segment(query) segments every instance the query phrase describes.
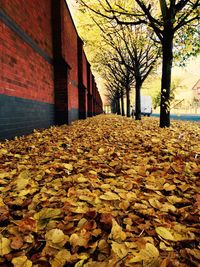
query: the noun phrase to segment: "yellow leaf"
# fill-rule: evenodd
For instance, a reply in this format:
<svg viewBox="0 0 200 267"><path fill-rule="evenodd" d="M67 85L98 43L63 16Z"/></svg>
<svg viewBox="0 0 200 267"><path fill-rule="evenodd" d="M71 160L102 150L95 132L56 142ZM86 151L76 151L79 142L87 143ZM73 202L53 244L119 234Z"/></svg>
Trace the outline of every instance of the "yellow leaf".
<svg viewBox="0 0 200 267"><path fill-rule="evenodd" d="M130 249L136 249L137 247L137 246L136 242L124 242L127 248Z"/></svg>
<svg viewBox="0 0 200 267"><path fill-rule="evenodd" d="M171 233L167 228L163 227L156 227L156 228L155 230L158 235L164 239L174 241L174 238Z"/></svg>
<svg viewBox="0 0 200 267"><path fill-rule="evenodd" d="M61 211L60 209L46 208L42 208L44 209L40 209L42 210L34 215L34 219L38 220L49 219L49 218L53 219L59 217L60 213L61 215Z"/></svg>
<svg viewBox="0 0 200 267"><path fill-rule="evenodd" d="M130 205L129 201L124 200L126 201L121 201L119 204L119 208L123 210L127 210Z"/></svg>
<svg viewBox="0 0 200 267"><path fill-rule="evenodd" d="M140 262L143 260L142 256L138 253L132 257L129 261L129 264Z"/></svg>
<svg viewBox="0 0 200 267"><path fill-rule="evenodd" d="M183 192L187 191L190 187L190 185L183 183L185 184L182 184L178 186Z"/></svg>
<svg viewBox="0 0 200 267"><path fill-rule="evenodd" d="M2 157L2 156L7 154L8 152L8 150L3 148L1 148L0 151L0 157Z"/></svg>
<svg viewBox="0 0 200 267"><path fill-rule="evenodd" d="M100 186L102 190L103 189L110 189L111 185L109 184L105 184L107 183L103 184Z"/></svg>
<svg viewBox="0 0 200 267"><path fill-rule="evenodd" d="M170 211L175 212L176 211L176 207L173 205L167 202L165 203L163 203L165 204L161 206L160 210L166 212Z"/></svg>
<svg viewBox="0 0 200 267"><path fill-rule="evenodd" d="M158 199L154 198L150 198L152 199L149 199L149 202L151 206L157 209L160 209L162 205L161 204Z"/></svg>
<svg viewBox="0 0 200 267"><path fill-rule="evenodd" d="M173 247L171 247L165 246L167 245L163 242L160 242L159 246L161 250L168 251L173 251Z"/></svg>
<svg viewBox="0 0 200 267"><path fill-rule="evenodd" d="M4 178L9 176L9 173L5 172L1 172L0 175L0 179L4 179ZM2 180L1 183L2 184L7 184L7 182Z"/></svg>
<svg viewBox="0 0 200 267"><path fill-rule="evenodd" d="M63 247L68 240L69 239L68 236L65 235L62 230L58 229L51 229L51 230L47 232L45 236L46 240L51 242L54 245L55 244L59 246L59 247Z"/></svg>
<svg viewBox="0 0 200 267"><path fill-rule="evenodd" d="M6 206L4 202L2 197L0 197L0 207L5 206Z"/></svg>
<svg viewBox="0 0 200 267"><path fill-rule="evenodd" d="M78 261L75 265L75 267L83 267L84 265L85 260L82 260Z"/></svg>
<svg viewBox="0 0 200 267"><path fill-rule="evenodd" d="M98 151L99 152L97 153L101 155L105 153L105 152L104 148L100 148Z"/></svg>
<svg viewBox="0 0 200 267"><path fill-rule="evenodd" d="M109 166L113 167L118 165L120 163L117 161L113 161L109 163Z"/></svg>
<svg viewBox="0 0 200 267"><path fill-rule="evenodd" d="M163 187L164 189L164 190L168 191L172 191L176 189L176 185L167 183L165 183Z"/></svg>
<svg viewBox="0 0 200 267"><path fill-rule="evenodd" d="M195 240L196 238L195 234L188 231L189 232L183 233L179 233L175 232L173 233L174 235L174 240L177 241L184 241L191 240Z"/></svg>
<svg viewBox="0 0 200 267"><path fill-rule="evenodd" d="M74 213L80 214L84 214L88 211L88 207L86 206L79 206L77 207L69 209Z"/></svg>
<svg viewBox="0 0 200 267"><path fill-rule="evenodd" d="M53 259L50 261L51 265L51 267L63 267L66 263L71 261L72 256L70 252L66 249L63 249L59 251L54 258L55 259Z"/></svg>
<svg viewBox="0 0 200 267"><path fill-rule="evenodd" d="M76 179L77 182L80 183L84 183L88 181L88 179L84 177L85 176L81 174L79 175L78 176Z"/></svg>
<svg viewBox="0 0 200 267"><path fill-rule="evenodd" d="M158 266L159 263L158 258L159 260L159 252L157 248L152 244L151 243L147 243L144 250L143 248L140 252L140 254L143 260L143 266L146 267L154 267Z"/></svg>
<svg viewBox="0 0 200 267"><path fill-rule="evenodd" d="M16 257L12 259L12 263L14 266L15 267L30 267L32 266L32 262L29 260L28 259L26 256L18 256L20 257Z"/></svg>
<svg viewBox="0 0 200 267"><path fill-rule="evenodd" d="M89 254L87 253L83 253L85 252L81 253L78 255L79 260L80 259L81 260L85 260L89 258ZM96 243L98 242L95 242L95 249L96 247ZM91 245L90 248L92 247Z"/></svg>
<svg viewBox="0 0 200 267"><path fill-rule="evenodd" d="M29 171L25 170L26 171L21 172L18 177L16 181L17 189L17 190L21 190L25 188L29 183L30 181L30 175Z"/></svg>
<svg viewBox="0 0 200 267"><path fill-rule="evenodd" d="M126 238L126 233L124 232L123 231L119 224L114 220L116 219L112 219L112 227L111 232L109 236L110 239L117 241L124 241Z"/></svg>
<svg viewBox="0 0 200 267"><path fill-rule="evenodd" d="M180 197L178 197L174 195L172 196L167 197L168 201L173 204L182 202L184 200Z"/></svg>
<svg viewBox="0 0 200 267"><path fill-rule="evenodd" d="M82 218L78 223L77 227L79 228L83 227L83 225L87 222L89 221L85 218Z"/></svg>
<svg viewBox="0 0 200 267"><path fill-rule="evenodd" d="M116 254L117 254L118 257L121 258L125 257L128 253L128 250L125 244L123 243L118 243L114 241L112 241L112 246L111 244L112 248L112 251Z"/></svg>
<svg viewBox="0 0 200 267"><path fill-rule="evenodd" d="M160 142L160 139L158 138L152 138L151 141L153 144L156 144Z"/></svg>
<svg viewBox="0 0 200 267"><path fill-rule="evenodd" d="M35 214L34 215L34 219L38 221L37 227L38 226L40 228L44 228L51 219L53 219L58 218L61 213L61 210L59 209L47 208L43 208L41 211Z"/></svg>
<svg viewBox="0 0 200 267"><path fill-rule="evenodd" d="M100 199L105 200L111 201L112 200L120 200L120 197L115 193L108 191L110 192L107 192L99 197Z"/></svg>
<svg viewBox="0 0 200 267"><path fill-rule="evenodd" d="M130 169L126 171L127 174L131 176L133 176L137 174L137 171L134 169Z"/></svg>
<svg viewBox="0 0 200 267"><path fill-rule="evenodd" d="M90 235L90 233L85 231L86 230L82 231L79 234L79 235L76 233L74 233L70 236L69 241L71 245L75 248L75 247L79 247L81 246L86 247L89 241Z"/></svg>
<svg viewBox="0 0 200 267"><path fill-rule="evenodd" d="M72 171L73 169L73 168L72 164L63 163L62 166L69 171Z"/></svg>
<svg viewBox="0 0 200 267"><path fill-rule="evenodd" d="M25 196L29 194L32 194L37 191L37 188L31 188L27 189L21 190L20 191L18 195L20 197Z"/></svg>
<svg viewBox="0 0 200 267"><path fill-rule="evenodd" d="M93 170L90 170L89 173L93 175L97 175L97 172Z"/></svg>
<svg viewBox="0 0 200 267"><path fill-rule="evenodd" d="M126 199L130 202L136 199L137 197L136 193L132 192L127 192L126 196L127 198Z"/></svg>
<svg viewBox="0 0 200 267"><path fill-rule="evenodd" d="M11 252L10 244L10 240L7 238L3 238L5 237L0 236L0 256L3 256Z"/></svg>
<svg viewBox="0 0 200 267"><path fill-rule="evenodd" d="M147 267L157 267L159 263L159 252L157 248L152 244L151 243L147 243L144 249L141 249L140 252L135 255L129 262L130 264L140 262L142 262L142 266Z"/></svg>

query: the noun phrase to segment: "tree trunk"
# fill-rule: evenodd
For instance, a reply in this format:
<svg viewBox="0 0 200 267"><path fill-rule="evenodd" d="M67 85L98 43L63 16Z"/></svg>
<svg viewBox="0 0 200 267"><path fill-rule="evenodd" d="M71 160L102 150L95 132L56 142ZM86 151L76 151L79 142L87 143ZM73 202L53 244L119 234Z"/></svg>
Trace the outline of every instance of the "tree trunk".
<svg viewBox="0 0 200 267"><path fill-rule="evenodd" d="M137 120L141 120L141 82L136 80L135 91L136 95L135 93L135 119Z"/></svg>
<svg viewBox="0 0 200 267"><path fill-rule="evenodd" d="M111 105L111 112L115 114L117 110L116 107L116 101L114 100L112 100Z"/></svg>
<svg viewBox="0 0 200 267"><path fill-rule="evenodd" d="M171 76L172 67L173 55L173 35L172 30L170 31L168 30L164 35L164 36L162 44L163 57L162 64L162 72L161 89L161 93L160 114L160 127L162 128L171 126L170 125L170 96Z"/></svg>
<svg viewBox="0 0 200 267"><path fill-rule="evenodd" d="M120 94L121 102L121 106L122 116L125 116L124 103L123 91L121 89L121 96Z"/></svg>
<svg viewBox="0 0 200 267"><path fill-rule="evenodd" d="M130 117L130 90L128 86L126 89L127 106L127 113L126 111L127 117Z"/></svg>
<svg viewBox="0 0 200 267"><path fill-rule="evenodd" d="M120 104L120 94L118 90L116 99L117 113L119 115L121 115Z"/></svg>

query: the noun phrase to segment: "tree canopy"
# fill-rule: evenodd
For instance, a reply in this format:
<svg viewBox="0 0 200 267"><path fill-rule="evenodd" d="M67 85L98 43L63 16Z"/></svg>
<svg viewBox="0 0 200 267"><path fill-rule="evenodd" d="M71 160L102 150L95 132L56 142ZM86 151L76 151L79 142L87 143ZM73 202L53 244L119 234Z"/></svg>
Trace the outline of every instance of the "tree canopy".
<svg viewBox="0 0 200 267"><path fill-rule="evenodd" d="M200 0L161 0L153 1L137 0L133 1L129 0L128 1L114 0L97 0L92 1L78 0L81 5L96 14L96 15L113 22L114 24L123 25L130 25L134 26L142 24L151 29L154 34L155 41L162 45L162 70L161 93L160 116L160 127L170 127L170 101L171 79L171 74L172 64L175 53L174 45L176 45L178 52L181 48L183 46L187 47L190 44L185 40L190 40L192 35L195 37L193 47L191 52L187 53L183 59L185 59L189 56L199 52L199 47L198 40L199 34L198 29L200 14ZM180 37L181 34L186 37Z"/></svg>

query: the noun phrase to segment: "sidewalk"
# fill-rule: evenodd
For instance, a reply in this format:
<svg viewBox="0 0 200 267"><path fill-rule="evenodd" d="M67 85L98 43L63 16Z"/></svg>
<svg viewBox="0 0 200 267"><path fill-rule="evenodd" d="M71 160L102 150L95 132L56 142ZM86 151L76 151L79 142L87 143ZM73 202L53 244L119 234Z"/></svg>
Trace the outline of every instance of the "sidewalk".
<svg viewBox="0 0 200 267"><path fill-rule="evenodd" d="M54 127L43 131L36 131L31 135L7 142L0 143L0 266L10 266L19 267L23 266L48 267L76 266L95 267L136 266L156 267L175 266L198 266L200 258L199 247L199 223L200 201L199 187L200 153L199 123L173 121L171 129L162 129L158 127L159 123L156 118L145 118L141 121L135 121L129 118L113 115L102 115L88 119L74 122L71 126Z"/></svg>

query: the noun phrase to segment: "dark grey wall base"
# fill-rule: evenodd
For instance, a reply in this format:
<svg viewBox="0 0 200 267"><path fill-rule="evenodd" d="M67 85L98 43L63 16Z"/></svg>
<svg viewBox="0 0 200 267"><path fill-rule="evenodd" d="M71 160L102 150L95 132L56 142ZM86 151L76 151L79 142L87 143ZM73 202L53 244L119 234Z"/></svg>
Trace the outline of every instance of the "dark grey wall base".
<svg viewBox="0 0 200 267"><path fill-rule="evenodd" d="M71 109L70 111L69 109L68 118L68 123L70 124L74 121L79 119L79 113L78 109Z"/></svg>
<svg viewBox="0 0 200 267"><path fill-rule="evenodd" d="M34 129L43 128L47 128L54 124L55 120L54 115L54 105L46 103L25 99L16 97L8 96L0 94L0 140L9 139L22 135L31 133Z"/></svg>

